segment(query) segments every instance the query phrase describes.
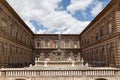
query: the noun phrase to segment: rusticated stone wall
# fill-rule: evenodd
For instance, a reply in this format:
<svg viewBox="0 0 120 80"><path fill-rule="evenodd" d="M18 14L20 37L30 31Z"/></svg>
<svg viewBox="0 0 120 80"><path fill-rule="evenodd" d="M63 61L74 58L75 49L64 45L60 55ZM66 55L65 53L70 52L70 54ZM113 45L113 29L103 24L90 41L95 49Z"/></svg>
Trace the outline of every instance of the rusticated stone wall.
<svg viewBox="0 0 120 80"><path fill-rule="evenodd" d="M14 11L7 3L5 0L0 0L0 67L20 67L27 66L31 63L33 62L32 55L33 38L33 34L32 32L25 24L22 20Z"/></svg>
<svg viewBox="0 0 120 80"><path fill-rule="evenodd" d="M120 0L116 1L117 0L112 0L110 4L94 19L80 35L81 39L81 53L84 58L85 62L89 63L90 66L105 66L120 67L120 47L119 43L120 39L119 40L120 34L120 25L119 27L120 19L120 10L119 3L120 5Z"/></svg>

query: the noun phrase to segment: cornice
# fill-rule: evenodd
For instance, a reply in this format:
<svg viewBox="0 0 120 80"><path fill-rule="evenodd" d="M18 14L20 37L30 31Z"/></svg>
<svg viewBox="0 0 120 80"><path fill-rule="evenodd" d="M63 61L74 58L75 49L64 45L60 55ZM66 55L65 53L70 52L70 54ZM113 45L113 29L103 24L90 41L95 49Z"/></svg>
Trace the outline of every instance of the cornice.
<svg viewBox="0 0 120 80"><path fill-rule="evenodd" d="M97 15L85 29L79 34L63 34L61 35L68 36L80 36L88 29L99 19L102 15L106 13L107 10L111 8L111 5L112 7L114 3L115 5L116 1L119 1L117 0L112 0L101 12ZM55 36L59 34L34 34L32 31L25 23L18 15L14 10L7 2L6 0L0 0L14 15L25 27L28 31L29 30L30 33L35 36L41 36L46 35Z"/></svg>
<svg viewBox="0 0 120 80"><path fill-rule="evenodd" d="M90 22L92 23L89 23L87 27L80 33L80 36L86 31L97 21L101 18L101 16L105 14L113 5L113 4L117 3L115 2L120 0L112 0L100 13Z"/></svg>
<svg viewBox="0 0 120 80"><path fill-rule="evenodd" d="M21 18L14 10L8 3L6 0L0 0L0 1L2 4L3 5L16 17L19 22L20 20L20 24L21 22L23 26L33 35L34 33L32 31L25 23Z"/></svg>

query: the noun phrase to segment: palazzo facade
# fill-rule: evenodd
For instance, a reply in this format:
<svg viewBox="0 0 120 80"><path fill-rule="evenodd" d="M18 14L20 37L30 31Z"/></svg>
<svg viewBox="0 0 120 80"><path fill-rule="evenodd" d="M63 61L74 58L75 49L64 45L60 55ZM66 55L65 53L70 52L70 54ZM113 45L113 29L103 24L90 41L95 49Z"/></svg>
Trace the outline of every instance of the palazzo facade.
<svg viewBox="0 0 120 80"><path fill-rule="evenodd" d="M120 26L120 0L112 0L95 18L80 34L34 34L18 15L16 13L5 0L0 0L0 80L120 80Z"/></svg>
<svg viewBox="0 0 120 80"><path fill-rule="evenodd" d="M27 66L31 63L33 62L32 55L33 39L33 33L22 20L13 10L7 3L6 1L2 0L0 0L0 67L20 67Z"/></svg>
<svg viewBox="0 0 120 80"><path fill-rule="evenodd" d="M98 15L97 16L87 27L80 35L81 39L80 44L81 42L80 48L81 46L81 53L84 58L85 62L88 62L90 65L95 66L107 66L116 67L120 67L120 0L112 0L110 4L105 7L102 12Z"/></svg>
<svg viewBox="0 0 120 80"><path fill-rule="evenodd" d="M66 34L61 34L63 35L59 34L58 35L56 34L36 34L34 37L34 48L33 52L34 51L33 53L38 57L41 56L43 56L42 59L43 60L46 58L50 58L51 61L60 61L58 60L62 61L66 61L70 56L72 58L70 59L77 61L79 56L80 57L81 57L80 52L80 44L79 35L69 34L70 35ZM65 54L60 54L62 55L58 54L59 55L52 54L53 51L58 49L59 48L64 51Z"/></svg>

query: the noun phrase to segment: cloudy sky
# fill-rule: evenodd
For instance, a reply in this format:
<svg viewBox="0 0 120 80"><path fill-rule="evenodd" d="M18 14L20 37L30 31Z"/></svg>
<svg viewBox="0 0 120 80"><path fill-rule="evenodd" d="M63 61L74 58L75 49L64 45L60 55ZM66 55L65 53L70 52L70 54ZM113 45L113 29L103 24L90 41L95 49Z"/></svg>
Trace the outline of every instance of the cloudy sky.
<svg viewBox="0 0 120 80"><path fill-rule="evenodd" d="M33 32L39 34L39 33L44 34L44 33L48 34L52 34L61 33L61 32L65 34L79 34L94 18L111 0L7 0L8 2L18 14L30 28Z"/></svg>

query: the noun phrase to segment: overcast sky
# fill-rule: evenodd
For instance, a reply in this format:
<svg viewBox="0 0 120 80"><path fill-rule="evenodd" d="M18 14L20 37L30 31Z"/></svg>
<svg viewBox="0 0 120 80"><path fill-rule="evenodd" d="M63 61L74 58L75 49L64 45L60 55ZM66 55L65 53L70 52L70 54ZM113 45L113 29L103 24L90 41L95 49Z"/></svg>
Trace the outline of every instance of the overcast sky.
<svg viewBox="0 0 120 80"><path fill-rule="evenodd" d="M42 34L46 33L47 34L51 34L61 33L61 32L65 34L79 34L94 18L111 0L7 0L8 2L13 8L17 13L24 21L30 28L33 32L39 34L39 33Z"/></svg>

